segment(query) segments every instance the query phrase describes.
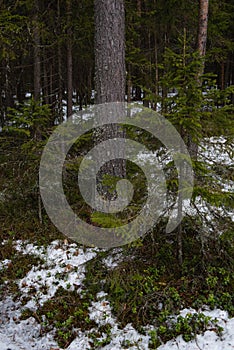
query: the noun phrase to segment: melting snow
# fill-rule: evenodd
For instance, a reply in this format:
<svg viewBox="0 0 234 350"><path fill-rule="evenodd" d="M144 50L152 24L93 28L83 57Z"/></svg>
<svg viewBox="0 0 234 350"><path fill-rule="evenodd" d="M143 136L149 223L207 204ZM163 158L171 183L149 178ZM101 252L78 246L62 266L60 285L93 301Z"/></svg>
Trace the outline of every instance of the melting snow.
<svg viewBox="0 0 234 350"><path fill-rule="evenodd" d="M16 250L23 254L31 254L39 257L44 261L32 267L25 277L17 281L23 297L29 298L27 304L23 306L20 300L16 301L9 297L4 297L0 302L0 350L60 350L54 338L55 330L48 333L43 332L42 326L36 318L32 317L25 320L20 320L22 310L27 307L34 311L47 300L54 296L60 286L69 290L77 289L80 293L85 275L85 264L96 256L100 249L95 248L83 249L74 243L70 244L65 240L64 242L56 240L46 248L37 246L28 242L16 241L15 246ZM110 325L110 344L97 348L104 350L140 349L145 350L149 349L150 335L153 326L145 326L145 335L139 334L130 323L122 329L113 315L107 294L101 291L97 295L96 301L91 303L89 309L89 317L97 324L97 328L102 325ZM234 318L228 318L227 312L217 309L201 311L206 315L217 319L219 324L223 329L222 336L218 337L214 330L208 330L202 335L197 335L195 339L186 343L181 336L161 345L157 350L234 350ZM202 151L204 157L210 159L210 165L218 159L222 164L231 165L233 156L223 150L226 142L226 138L210 138L209 147L205 147ZM92 340L89 335L94 329L87 331L78 330L77 338L68 346L67 350L87 350L92 348ZM120 249L102 261L109 268L114 268L122 258ZM12 261L3 259L0 263L0 270L6 268ZM197 311L185 309L180 312L183 317L189 312ZM233 183L225 184L225 190L233 189ZM150 161L149 157L141 155L141 159ZM100 341L106 339L107 334L102 334ZM4 248L5 241L0 248Z"/></svg>
<svg viewBox="0 0 234 350"><path fill-rule="evenodd" d="M13 301L11 297L7 297L0 302L1 317L0 328L0 350L61 350L54 339L54 331L44 334L41 324L33 316L25 320L20 320L20 316L23 309L27 307L34 311L47 300L51 298L55 293L59 286L73 288L82 286L82 282L85 276L85 263L96 256L99 249L83 249L74 244L70 244L59 241L52 242L46 249L26 242L16 241L16 249L23 254L33 254L39 257L45 261L41 265L33 267L24 278L18 281L22 294L30 299L27 304L23 306L20 301ZM96 297L96 301L91 303L89 309L89 316L98 326L109 325L110 329L110 343L98 348L103 350L140 349L145 350L149 349L150 336L148 332L154 328L151 326L145 327L145 335L139 334L130 323L121 329L112 313L111 307L106 293L100 291ZM227 312L220 310L206 311L202 313L218 319L219 324L224 330L221 339L213 330L208 330L202 335L198 335L195 340L186 343L180 336L159 347L158 350L180 350L184 349L189 350L211 350L209 349L218 350L222 349L229 350L234 349L234 318L229 319ZM83 350L92 348L92 339L88 336L95 329L83 332L79 329L77 338L67 347L67 350ZM121 261L121 253L119 250L116 255L116 259L105 259L105 263L111 268L111 262L115 267L119 258ZM184 316L189 312L195 312L195 310L183 309L180 314ZM41 292L41 286L47 286L46 293ZM98 340L106 340L107 334L103 334ZM1 265L3 268L9 262L5 260ZM33 294L29 292L33 286L35 291Z"/></svg>

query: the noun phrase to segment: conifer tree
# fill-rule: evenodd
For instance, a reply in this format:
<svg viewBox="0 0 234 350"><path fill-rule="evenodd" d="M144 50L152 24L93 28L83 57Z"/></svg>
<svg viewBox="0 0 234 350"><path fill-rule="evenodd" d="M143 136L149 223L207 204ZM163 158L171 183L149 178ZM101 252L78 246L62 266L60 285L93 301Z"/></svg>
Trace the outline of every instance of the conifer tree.
<svg viewBox="0 0 234 350"><path fill-rule="evenodd" d="M125 23L124 0L95 0L95 79L96 101L97 104L116 102L124 102L125 98L125 76L126 72L125 65ZM104 175L110 175L111 177L120 178L125 177L126 169L126 164L124 160L120 159L116 159L105 164L100 173L99 182ZM100 142L103 140L110 139L116 137L123 137L124 133L118 125L112 124L100 129L96 134L96 141ZM113 193L108 192L108 187L104 186L102 190L107 198L113 198Z"/></svg>

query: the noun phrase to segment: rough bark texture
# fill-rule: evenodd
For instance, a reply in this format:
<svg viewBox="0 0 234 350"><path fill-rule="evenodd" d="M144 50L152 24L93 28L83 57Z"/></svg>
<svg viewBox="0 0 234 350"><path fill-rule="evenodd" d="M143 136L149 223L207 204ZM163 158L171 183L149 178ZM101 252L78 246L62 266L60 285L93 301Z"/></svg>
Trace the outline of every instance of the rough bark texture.
<svg viewBox="0 0 234 350"><path fill-rule="evenodd" d="M197 80L201 85L201 77L204 71L205 63L205 59L204 59L206 52L207 34L208 20L208 16L209 0L199 0L199 18L198 29L197 48L200 55L203 59L203 63L199 69L197 76ZM191 137L189 137L189 142L188 146L191 157L196 160L197 159L198 149L198 144L194 142L193 141Z"/></svg>
<svg viewBox="0 0 234 350"><path fill-rule="evenodd" d="M59 39L58 41L57 47L58 57L58 95L57 102L58 114L59 122L62 123L63 119L63 110L62 101L63 95L62 76L62 56L61 43ZM58 32L58 36L62 35L61 34L61 17L60 4L60 0L57 0L57 12Z"/></svg>
<svg viewBox="0 0 234 350"><path fill-rule="evenodd" d="M197 47L198 51L201 57L204 58L206 53L207 34L208 22L208 20L209 0L199 0L199 17L198 28ZM200 69L198 73L198 81L199 81L204 71L205 63L205 59L203 59L203 64Z"/></svg>
<svg viewBox="0 0 234 350"><path fill-rule="evenodd" d="M38 20L39 8L39 2L38 0L34 0L33 27L33 31L34 51L34 98L37 102L40 98L40 94L41 84L40 78L41 74L40 57L40 32Z"/></svg>
<svg viewBox="0 0 234 350"><path fill-rule="evenodd" d="M67 0L67 10L66 8L67 14L67 28L68 26L67 33L67 117L69 117L72 113L72 98L73 86L72 82L73 76L73 71L72 52L72 37L71 19L72 15L71 4L71 0Z"/></svg>
<svg viewBox="0 0 234 350"><path fill-rule="evenodd" d="M126 72L125 65L125 23L124 0L95 0L95 72L96 94L96 103L115 102L123 102L125 98L125 76Z"/></svg>
<svg viewBox="0 0 234 350"><path fill-rule="evenodd" d="M95 0L95 84L96 96L95 100L97 104L116 102L124 102L125 98L125 81L126 77L125 58L125 19L124 0ZM97 183L99 190L106 198L111 199L116 198L116 193L110 193L110 186L101 186L103 175L109 175L113 177L122 178L126 176L126 161L123 159L116 159L105 164L100 171L97 179ZM124 132L117 124L110 124L95 131L95 142L99 143L105 140L117 137L124 137ZM101 158L106 159L106 154L100 154Z"/></svg>
<svg viewBox="0 0 234 350"><path fill-rule="evenodd" d="M199 3L199 17L198 36L198 50L200 54L202 57L205 56L206 52L207 35L208 17L209 0L200 0Z"/></svg>

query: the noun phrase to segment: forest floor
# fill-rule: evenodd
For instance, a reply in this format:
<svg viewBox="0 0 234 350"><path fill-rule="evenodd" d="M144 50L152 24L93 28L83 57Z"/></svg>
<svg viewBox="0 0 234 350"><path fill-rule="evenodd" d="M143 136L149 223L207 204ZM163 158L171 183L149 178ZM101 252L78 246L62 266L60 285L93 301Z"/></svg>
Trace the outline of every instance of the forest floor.
<svg viewBox="0 0 234 350"><path fill-rule="evenodd" d="M21 292L20 298L14 299L10 295L6 295L0 302L1 317L0 332L0 350L54 350L60 348L54 339L55 329L45 332L45 319L39 317L37 310L54 297L61 287L70 291L76 291L81 297L84 290L83 281L86 273L85 264L99 254L100 249L83 249L76 244L58 240L54 241L46 248L18 240L13 243L17 252L26 256L39 257L39 262L35 263L23 278L19 278L16 282ZM139 333L132 325L128 324L123 328L119 325L112 313L107 294L100 290L96 296L96 301L89 301L87 316L92 324L89 330L76 329L77 337L68 345L67 350L90 349L149 349L150 333L154 326L145 326L145 335ZM192 350L199 349L208 350L213 349L234 350L234 318L228 318L228 312L218 309L211 310L207 309L202 310L186 309L181 310L181 316L191 313L200 312L217 320L217 324L223 329L220 336L211 327L201 335L197 335L195 339L187 342L180 336L160 346L158 350L181 349ZM103 260L110 270L115 268L121 258L121 252L117 252L115 259L113 255ZM56 310L52 310L50 316L47 310L46 318L57 318ZM11 261L1 261L1 268L11 265ZM31 310L31 317L26 318L22 317L27 309ZM108 330L100 331L105 325L109 325ZM1 246L4 250L5 241ZM102 346L105 341L109 343Z"/></svg>
<svg viewBox="0 0 234 350"><path fill-rule="evenodd" d="M159 346L154 345L154 335L155 327L150 324L142 326L141 332L130 323L123 326L114 315L109 295L98 284L95 293L91 295L87 286L88 272L88 264L95 263L95 258L99 257L99 261L108 271L114 271L126 258L121 248L108 251L97 248L86 248L64 238L52 240L45 245L29 239L18 239L13 232L1 242L1 251L7 253L9 250L11 258L5 258L0 261L0 272L3 276L4 283L1 287L0 314L0 350L58 350L62 349L73 350L97 349L114 350L127 349L190 350L234 350L234 318L230 318L227 311L216 308L212 309L205 305L198 309L181 307L180 314L170 316L175 320L180 316L186 317L186 315L201 314L210 317L203 332L196 335L194 339L187 341L180 335ZM211 147L203 155L208 159L219 159L220 164L232 164L232 159L220 147L218 156L214 152L216 140L211 139ZM224 184L224 190L233 188L233 181ZM57 338L62 339L64 346L58 345ZM88 284L96 284L95 279Z"/></svg>

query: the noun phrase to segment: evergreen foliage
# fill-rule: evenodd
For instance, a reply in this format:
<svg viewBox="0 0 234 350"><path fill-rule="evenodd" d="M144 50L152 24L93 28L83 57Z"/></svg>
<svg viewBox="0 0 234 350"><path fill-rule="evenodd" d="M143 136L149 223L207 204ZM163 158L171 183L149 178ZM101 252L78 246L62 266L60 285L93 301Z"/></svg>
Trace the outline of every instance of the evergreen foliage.
<svg viewBox="0 0 234 350"><path fill-rule="evenodd" d="M151 334L152 348L181 333L189 340L212 324L218 334L220 330L214 320L209 320L201 314L171 320L170 314L179 314L181 307L201 308L205 305L223 308L233 315L233 262L234 228L232 216L234 207L233 182L233 164L226 164L220 156L226 153L233 159L234 111L234 89L233 84L234 68L234 6L232 0L210 0L210 8L206 59L200 57L196 49L198 7L196 2L186 1L141 0L135 1L126 0L126 58L127 80L126 93L128 102L137 101L165 115L177 129L189 148L192 142L198 146L198 155L193 161L195 183L191 207L180 227L183 250L183 263L178 265L178 231L165 234L166 219L161 219L154 229L144 237L123 249L126 259L110 272L104 268L100 256L89 267L86 283L93 299L98 285L109 293L116 317L124 325L130 322L140 329L142 325L154 324L158 331ZM66 51L68 32L65 1L51 2L41 1L37 15L40 40L39 52L40 60L40 98L36 101L34 97L34 54L35 42L32 34L35 23L33 3L27 0L16 1L2 0L0 4L0 229L0 239L19 239L24 237L46 243L48 237L61 235L51 223L41 203L38 185L38 174L41 155L44 147L55 127L64 120L64 110L68 93L68 74ZM64 191L71 208L86 222L103 227L115 227L131 221L139 212L147 199L146 178L136 165L127 161L127 178L134 184L134 198L123 213L107 214L95 212L86 204L77 188L77 172L83 156L93 147L93 130L81 137L69 151L63 168ZM73 109L83 109L94 101L94 33L93 0L72 0L72 19L70 24L72 45L73 73ZM79 326L86 322L88 330L93 324L87 317L86 299L78 301L80 309L76 306L71 313L71 318L63 318L63 304L59 304L59 318L56 322L57 337L62 345L67 344L73 337L72 322ZM126 135L166 158L166 149L148 133L126 125ZM173 204L178 194L178 178L173 162L169 159L163 168L167 181L168 195ZM57 298L48 302L40 312L52 319ZM1 281L15 277L30 265L27 259L22 261L24 268L2 276ZM105 184L114 192L117 179L105 178ZM15 253L9 245L9 251L4 252L4 258L12 257ZM217 148L220 154L213 160L210 154ZM75 294L71 293L67 302L75 303ZM201 77L198 73L202 65L206 66ZM57 297L64 296L60 289ZM83 321L79 324L79 317L84 317Z"/></svg>

